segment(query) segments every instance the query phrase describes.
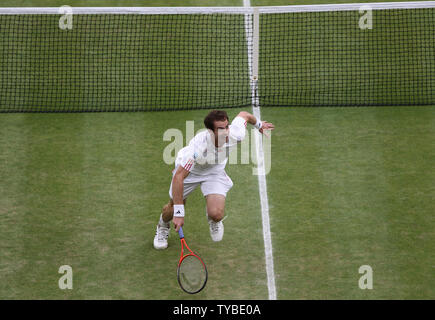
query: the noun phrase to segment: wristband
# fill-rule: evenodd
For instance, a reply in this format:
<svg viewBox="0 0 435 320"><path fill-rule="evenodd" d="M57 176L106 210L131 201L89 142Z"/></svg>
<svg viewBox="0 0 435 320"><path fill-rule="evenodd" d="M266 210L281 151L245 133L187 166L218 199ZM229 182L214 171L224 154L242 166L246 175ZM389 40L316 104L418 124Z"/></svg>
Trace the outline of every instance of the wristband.
<svg viewBox="0 0 435 320"><path fill-rule="evenodd" d="M257 129L261 129L262 127L262 121L259 119L257 119L255 126Z"/></svg>
<svg viewBox="0 0 435 320"><path fill-rule="evenodd" d="M184 217L185 215L184 209L184 205L174 205L174 212L173 216L176 217Z"/></svg>

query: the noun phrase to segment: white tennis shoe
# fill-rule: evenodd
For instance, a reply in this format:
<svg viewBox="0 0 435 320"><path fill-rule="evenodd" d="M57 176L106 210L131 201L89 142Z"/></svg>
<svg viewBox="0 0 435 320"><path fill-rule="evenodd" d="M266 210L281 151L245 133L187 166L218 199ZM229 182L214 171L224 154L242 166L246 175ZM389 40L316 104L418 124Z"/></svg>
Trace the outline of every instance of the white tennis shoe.
<svg viewBox="0 0 435 320"><path fill-rule="evenodd" d="M155 249L159 250L166 249L168 246L168 239L167 241L169 234L169 228L163 227L158 224L156 230L156 235L155 235L153 244Z"/></svg>
<svg viewBox="0 0 435 320"><path fill-rule="evenodd" d="M224 226L222 222L223 221L215 222L209 217L207 217L208 219L209 226L211 238L214 242L218 242L222 240L224 233Z"/></svg>

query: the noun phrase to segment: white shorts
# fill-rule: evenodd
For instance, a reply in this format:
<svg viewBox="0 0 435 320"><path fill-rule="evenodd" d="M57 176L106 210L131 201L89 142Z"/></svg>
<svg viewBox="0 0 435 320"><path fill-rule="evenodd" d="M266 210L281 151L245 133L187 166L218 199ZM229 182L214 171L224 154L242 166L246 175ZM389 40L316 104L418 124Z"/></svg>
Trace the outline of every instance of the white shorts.
<svg viewBox="0 0 435 320"><path fill-rule="evenodd" d="M189 194L195 190L199 184L204 197L210 194L219 194L225 196L230 189L233 185L232 181L229 177L224 170L222 172L214 174L204 175L197 175L190 173L184 180L183 196L183 200L186 199ZM170 198L173 199L172 194L172 181L171 183L169 193ZM177 168L173 172L173 176L175 173Z"/></svg>

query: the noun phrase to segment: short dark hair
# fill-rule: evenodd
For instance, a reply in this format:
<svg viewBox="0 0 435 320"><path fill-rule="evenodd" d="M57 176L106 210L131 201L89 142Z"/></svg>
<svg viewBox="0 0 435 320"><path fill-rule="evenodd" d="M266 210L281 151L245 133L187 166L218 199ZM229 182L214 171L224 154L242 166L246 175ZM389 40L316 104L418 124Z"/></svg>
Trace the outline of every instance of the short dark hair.
<svg viewBox="0 0 435 320"><path fill-rule="evenodd" d="M214 122L217 121L222 121L229 120L228 116L226 112L227 111L219 110L214 110L210 112L209 113L206 117L205 116L204 123L205 127L214 131Z"/></svg>

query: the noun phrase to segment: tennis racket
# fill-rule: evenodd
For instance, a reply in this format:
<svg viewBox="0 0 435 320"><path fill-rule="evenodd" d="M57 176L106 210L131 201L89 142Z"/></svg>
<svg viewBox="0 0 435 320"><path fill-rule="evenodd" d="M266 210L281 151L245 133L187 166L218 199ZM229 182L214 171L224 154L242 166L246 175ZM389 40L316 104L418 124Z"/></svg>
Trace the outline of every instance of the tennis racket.
<svg viewBox="0 0 435 320"><path fill-rule="evenodd" d="M189 248L185 240L181 226L178 232L180 237L181 245L181 254L177 270L177 277L180 287L186 292L190 294L195 294L201 291L205 286L208 278L208 274L206 266L202 259ZM185 249L189 252L185 254Z"/></svg>

